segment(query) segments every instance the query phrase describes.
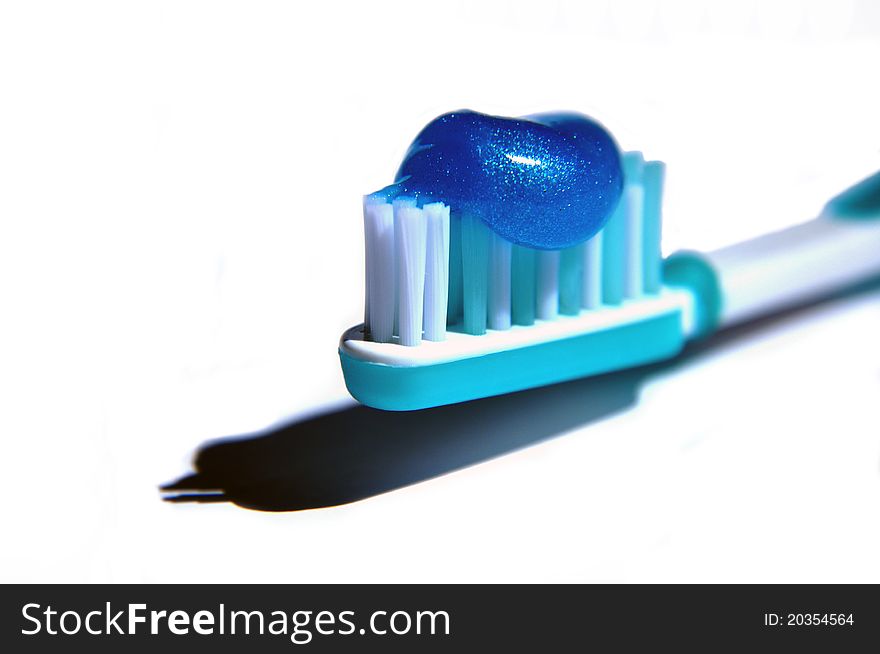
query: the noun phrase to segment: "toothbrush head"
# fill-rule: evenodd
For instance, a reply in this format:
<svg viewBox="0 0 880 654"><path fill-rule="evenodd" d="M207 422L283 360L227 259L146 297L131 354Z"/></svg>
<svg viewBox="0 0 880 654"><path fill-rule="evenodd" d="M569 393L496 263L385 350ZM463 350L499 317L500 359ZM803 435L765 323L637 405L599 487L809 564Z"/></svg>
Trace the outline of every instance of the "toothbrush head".
<svg viewBox="0 0 880 654"><path fill-rule="evenodd" d="M364 198L366 261L365 321L341 336L340 355L346 383L353 396L369 406L392 410L410 410L470 400L624 368L672 356L682 347L691 327L694 299L688 291L664 288L661 283L660 214L664 165L644 160L638 151L621 154L612 138L599 123L576 113L553 113L512 120L464 111L442 115L423 129L407 152L394 184Z"/></svg>

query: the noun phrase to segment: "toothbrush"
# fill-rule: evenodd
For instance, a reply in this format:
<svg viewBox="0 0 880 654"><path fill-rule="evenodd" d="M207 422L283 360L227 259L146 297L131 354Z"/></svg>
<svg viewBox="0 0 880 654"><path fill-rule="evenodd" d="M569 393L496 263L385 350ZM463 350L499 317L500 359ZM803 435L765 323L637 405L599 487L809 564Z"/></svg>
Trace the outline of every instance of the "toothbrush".
<svg viewBox="0 0 880 654"><path fill-rule="evenodd" d="M657 361L676 355L688 340L702 338L716 330L839 291L880 274L880 171L830 200L817 219L709 253L682 251L662 260L660 248L664 163L644 160L640 152L621 152L603 126L577 113L542 114L514 120L462 110L440 116L423 129L410 148L393 184L364 198L366 257L365 321L342 334L339 352L347 389L363 404L385 410L414 410L518 391Z"/></svg>

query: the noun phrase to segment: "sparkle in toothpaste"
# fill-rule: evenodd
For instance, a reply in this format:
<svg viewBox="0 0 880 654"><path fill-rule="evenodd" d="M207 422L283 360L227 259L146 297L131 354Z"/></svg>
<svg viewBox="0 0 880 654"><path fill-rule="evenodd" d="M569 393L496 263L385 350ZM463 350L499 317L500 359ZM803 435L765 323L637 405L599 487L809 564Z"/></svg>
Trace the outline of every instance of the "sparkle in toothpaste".
<svg viewBox="0 0 880 654"><path fill-rule="evenodd" d="M518 163L533 166L539 166L543 164L540 160L534 159L527 157L518 155L506 154L507 158L514 163Z"/></svg>

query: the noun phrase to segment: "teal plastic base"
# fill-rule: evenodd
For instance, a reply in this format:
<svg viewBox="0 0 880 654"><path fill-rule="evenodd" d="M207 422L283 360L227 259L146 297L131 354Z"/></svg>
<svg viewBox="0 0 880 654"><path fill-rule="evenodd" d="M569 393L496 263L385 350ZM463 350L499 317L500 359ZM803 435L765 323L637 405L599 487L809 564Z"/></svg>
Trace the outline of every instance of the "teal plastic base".
<svg viewBox="0 0 880 654"><path fill-rule="evenodd" d="M671 357L680 351L684 343L681 313L676 309L636 322L620 324L614 327L573 337L490 354L431 365L393 366L361 360L340 351L341 362L347 388L353 397L368 406L385 410L408 411L455 403L547 385L643 364Z"/></svg>

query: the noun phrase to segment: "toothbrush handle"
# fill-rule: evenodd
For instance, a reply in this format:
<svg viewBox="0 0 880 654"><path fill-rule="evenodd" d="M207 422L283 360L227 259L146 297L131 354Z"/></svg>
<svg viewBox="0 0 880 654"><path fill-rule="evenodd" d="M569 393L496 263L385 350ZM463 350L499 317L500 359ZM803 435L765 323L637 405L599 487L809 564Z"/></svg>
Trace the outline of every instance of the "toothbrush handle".
<svg viewBox="0 0 880 654"><path fill-rule="evenodd" d="M820 216L808 222L708 253L683 252L674 254L664 262L664 280L668 285L689 287L696 300L693 336L703 336L715 330L839 292L858 283L880 276L880 171L830 200Z"/></svg>
<svg viewBox="0 0 880 654"><path fill-rule="evenodd" d="M849 220L823 214L814 220L714 251L704 255L716 273L721 293L718 327L724 327L838 292L858 283L880 275L880 220Z"/></svg>

